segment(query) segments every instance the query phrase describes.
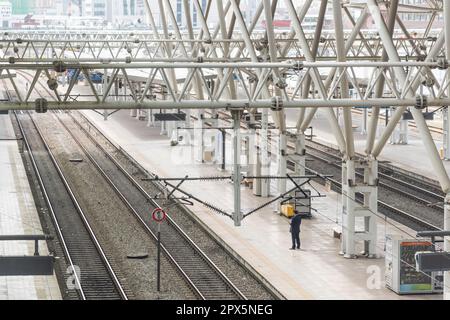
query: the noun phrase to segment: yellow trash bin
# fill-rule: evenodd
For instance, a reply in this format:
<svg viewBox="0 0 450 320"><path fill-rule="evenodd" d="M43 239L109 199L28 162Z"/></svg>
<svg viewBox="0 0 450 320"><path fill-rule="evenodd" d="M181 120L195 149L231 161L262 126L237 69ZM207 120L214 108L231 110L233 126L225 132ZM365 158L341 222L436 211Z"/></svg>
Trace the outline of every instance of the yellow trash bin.
<svg viewBox="0 0 450 320"><path fill-rule="evenodd" d="M291 218L294 214L294 206L291 204L283 204L281 207L281 213L285 216L289 218Z"/></svg>

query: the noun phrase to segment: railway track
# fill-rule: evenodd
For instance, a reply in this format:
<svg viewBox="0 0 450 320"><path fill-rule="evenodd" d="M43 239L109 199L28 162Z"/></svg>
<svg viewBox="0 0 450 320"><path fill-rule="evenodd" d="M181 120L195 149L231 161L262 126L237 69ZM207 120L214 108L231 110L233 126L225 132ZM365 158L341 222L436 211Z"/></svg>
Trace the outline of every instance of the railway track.
<svg viewBox="0 0 450 320"><path fill-rule="evenodd" d="M182 230L169 216L167 224L161 224L162 244L162 250L183 275L198 297L205 300L218 299L234 300L239 299L247 299L244 295ZM137 182L101 145L97 144L90 134L80 126L75 127L69 124L68 121L77 121L72 117L68 115L64 120L62 115L58 115L57 118L73 139L79 146L119 196L156 242L156 224L148 222L151 211L155 208L161 207L152 198Z"/></svg>
<svg viewBox="0 0 450 320"><path fill-rule="evenodd" d="M69 266L72 279L68 289L76 289L80 300L115 300L122 299L127 300L129 293L123 288L113 267L98 240L65 177L40 131L29 113L14 113L25 145L29 153L35 172L37 176L62 248Z"/></svg>
<svg viewBox="0 0 450 320"><path fill-rule="evenodd" d="M171 235L163 240L163 251L180 271L200 299L248 299L238 288L190 238L174 220L169 216L168 224L162 226L162 233ZM78 122L79 132L75 132L58 117L58 118L77 144L82 148L87 156L109 183L135 216L145 227L155 240L155 225L147 222L151 208L160 207L149 195L133 176L128 173L102 146L95 142L94 138ZM267 292L261 296L250 295L254 298L285 298L264 281L261 286ZM217 251L223 250L228 264L230 260L224 248L213 248ZM241 270L249 267L236 259L235 264L240 264ZM24 78L31 78L31 74L23 73ZM39 83L46 92L51 95L48 89ZM72 117L72 122L77 120ZM83 141L82 135L86 135ZM253 274L249 272L248 276Z"/></svg>
<svg viewBox="0 0 450 320"><path fill-rule="evenodd" d="M173 202L169 203L170 209L169 220L176 226L202 250L206 255L231 281L237 285L244 296L250 299L285 299L285 297L243 259L230 247L219 238L213 231L177 200L173 200ZM108 139L89 119L79 112L73 112L70 116L84 132L92 142L100 147L101 152L113 161L124 174L132 176L132 182L148 200L149 194L163 194L166 189L163 185L157 182L147 181L147 178L154 177L154 174L146 170L121 148ZM154 202L157 207L158 203Z"/></svg>
<svg viewBox="0 0 450 320"><path fill-rule="evenodd" d="M443 209L444 197L438 186L402 172L393 166L389 167L379 163L379 199L378 204L380 212L388 217L413 229L418 230L438 230L443 228ZM330 148L319 143L308 140L306 144L307 152L308 156L316 161L307 161L307 170L321 174L325 173L333 175L334 179L329 179L332 183L332 187L334 191L341 193L341 158L338 154L337 150ZM294 163L288 160L288 168L294 170ZM399 208L398 203L403 203L407 204L408 208ZM291 143L288 143L288 149L293 151L295 146ZM363 196L358 193L356 201L361 202ZM314 179L323 185L326 182L322 179ZM363 176L361 172L355 173L360 180ZM224 122L231 122L225 118ZM269 141L274 142L270 136ZM389 201L383 199L389 197ZM398 194L399 199L395 199ZM416 207L417 203L420 207Z"/></svg>
<svg viewBox="0 0 450 320"><path fill-rule="evenodd" d="M387 169L381 163L379 166L379 186L391 191L402 193L406 197L408 197L415 201L426 205L429 207L440 210L444 210L443 202L445 197L437 186L432 186L428 183L422 182L416 179L413 182L411 177L408 178L409 181L404 181L405 177L399 177L399 174L391 169ZM323 149L324 147L316 143L314 149L311 148L312 142L309 143L312 152L309 154L313 157L318 158L317 154L319 153L332 159L330 162L336 167L341 168L341 159L335 152L328 149ZM356 177L362 180L363 176L363 172L357 170Z"/></svg>
<svg viewBox="0 0 450 320"><path fill-rule="evenodd" d="M383 214L416 230L434 230L442 228L443 194L440 195L438 187L428 184L413 177L402 174L392 168L388 169L380 165L380 184L379 193L381 199L383 193L396 194L401 198L396 200L390 201L379 200L379 209ZM340 157L334 154L337 151L325 150L321 150L323 147L316 143L311 142L308 146L309 156L315 159L315 163L320 163L319 168L325 164L329 167L334 167L336 171L335 177L340 177L341 163ZM405 203L412 202L411 207L420 204L423 213L412 212L407 208L403 209L398 207L397 202ZM335 191L340 192L340 178L332 180ZM140 189L139 183L135 180L131 180L134 187ZM116 167L125 175L128 173L116 163ZM325 172L328 170L314 170L314 165L309 165L311 171ZM149 201L150 197L144 190L143 197ZM361 201L361 195L357 195L357 201ZM357 172L358 179L361 179L361 173ZM109 155L110 160L114 162L114 157ZM107 151L103 149L103 153L107 154ZM287 148L293 148L289 144ZM153 204L156 208L159 204ZM135 213L139 214L138 209ZM126 198L124 193L122 197Z"/></svg>
<svg viewBox="0 0 450 320"><path fill-rule="evenodd" d="M391 170L380 166L379 179L379 199L378 201L379 211L387 216L416 230L437 230L442 229L443 217L443 205L444 197L440 194L429 190L428 184L419 182L416 178L415 183L404 181L394 176ZM332 181L335 186L334 190L341 193L341 185L340 178L335 178L341 176L341 158L337 155L337 151L316 143L308 142L308 156L315 160L308 164L308 169L321 172L324 166L328 169L327 174L331 170L331 174L335 177ZM363 173L357 171L356 176L360 181L363 177ZM357 201L362 202L362 194L357 194ZM396 196L391 196L393 192ZM421 213L421 210L426 211Z"/></svg>

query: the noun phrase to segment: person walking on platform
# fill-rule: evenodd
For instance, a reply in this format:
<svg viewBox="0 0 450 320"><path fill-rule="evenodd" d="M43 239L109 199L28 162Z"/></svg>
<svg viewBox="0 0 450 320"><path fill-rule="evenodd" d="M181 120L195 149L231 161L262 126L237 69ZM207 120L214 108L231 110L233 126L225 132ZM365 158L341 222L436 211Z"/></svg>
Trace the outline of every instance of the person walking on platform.
<svg viewBox="0 0 450 320"><path fill-rule="evenodd" d="M301 217L297 210L294 212L294 216L291 219L290 226L290 230L292 238L292 246L290 250L300 249L300 227L302 218Z"/></svg>

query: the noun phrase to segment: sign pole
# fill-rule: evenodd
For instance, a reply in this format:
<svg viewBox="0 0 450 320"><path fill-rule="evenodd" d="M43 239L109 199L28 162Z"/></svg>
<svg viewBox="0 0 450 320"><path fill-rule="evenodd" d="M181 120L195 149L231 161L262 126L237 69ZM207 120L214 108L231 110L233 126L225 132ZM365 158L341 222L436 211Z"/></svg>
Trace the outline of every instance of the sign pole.
<svg viewBox="0 0 450 320"><path fill-rule="evenodd" d="M155 208L152 213L152 219L156 222L158 227L157 228L157 291L160 292L160 263L161 243L161 224L166 218L166 214L164 210L160 208Z"/></svg>
<svg viewBox="0 0 450 320"><path fill-rule="evenodd" d="M160 254L161 244L160 227L160 223L158 223L157 242L158 243L157 246L157 291L160 292Z"/></svg>

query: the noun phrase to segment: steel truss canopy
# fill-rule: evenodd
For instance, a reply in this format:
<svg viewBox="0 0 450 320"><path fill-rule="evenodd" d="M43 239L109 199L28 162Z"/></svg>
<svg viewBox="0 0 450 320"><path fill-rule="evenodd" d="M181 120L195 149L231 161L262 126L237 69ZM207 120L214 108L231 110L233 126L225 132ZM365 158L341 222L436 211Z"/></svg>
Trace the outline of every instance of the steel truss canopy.
<svg viewBox="0 0 450 320"><path fill-rule="evenodd" d="M197 0L192 1L198 12L198 28L194 28L191 9L185 2L182 13L186 22L186 29L181 31L175 12L174 3L168 0L158 0L158 9L162 27L157 26L154 9L144 0L150 30L146 32L82 30L10 30L3 33L0 40L0 76L6 77L5 83L14 101L0 103L0 109L108 109L127 108L148 109L155 108L178 109L225 109L246 108L253 112L260 108L270 108L277 127L285 131L284 108L301 108L297 125L299 133L307 128L318 108L326 108L332 130L342 151L351 154L348 129L351 121L347 114L344 131L339 126L333 108L368 107L377 114L379 107L399 107L386 131L387 136L399 119L400 111L410 107L419 111L429 106L448 106L448 59L446 55L443 5L442 1L424 1L419 5L411 5L396 1L318 1L266 0L259 2L252 21L245 21L239 0L209 0L203 8ZM430 18L423 29L411 32L402 20L403 12L426 12ZM278 10L282 10L291 20L290 30L275 30L272 24ZM305 18L312 12L317 16L316 28L306 30ZM333 14L334 27L332 31L324 29L325 16ZM79 94L76 85L83 78L89 93ZM103 75L101 87L91 78L94 73ZM60 77L71 72L66 86L60 85ZM369 135L370 139L376 125L372 120ZM212 11L219 20L211 24ZM260 24L267 26L261 31ZM374 155L379 154L379 145Z"/></svg>
<svg viewBox="0 0 450 320"><path fill-rule="evenodd" d="M209 1L205 9L198 2L200 28L196 31L188 20L187 33L180 30L174 15L174 6L169 0L159 1L159 11L166 13L161 31L155 24L155 17L151 7L147 6L148 21L151 28L150 32L102 31L45 31L11 30L3 33L0 43L0 75L8 76L14 73L27 79L30 85L25 91L11 76L9 85L15 92L15 101L0 105L1 109L33 109L37 98L51 108L94 108L98 109L133 108L156 108L157 103L163 108L229 108L270 108L276 112L286 108L311 108L309 115L304 116L302 129L306 127L317 107L363 107L410 106L422 109L428 106L444 106L448 104L446 90L449 84L447 79L448 63L444 51L444 33L432 26L434 21L442 15L442 6L439 1L427 1L421 6L400 5L396 17L397 25L388 42L382 39L380 30L366 30L362 28L369 19L376 20L371 5L360 1L341 1L341 17L354 27L349 30L340 29L338 33L322 30L323 11L315 31L303 30L303 20L311 8L313 1L305 1L296 9L292 1L261 1L257 9L255 19L249 24L245 22L237 0L223 1ZM425 30L412 36L401 21L399 14L402 10L430 12L432 18ZM279 32L270 26L263 33L257 28L258 23L273 20L278 7L286 10L291 20L291 30ZM118 104L112 90L117 83L130 89L131 101ZM85 78L91 90L90 94L80 97L73 93L75 83L80 76ZM106 87L99 90L90 79L93 71L107 74ZM74 71L68 87L61 88L54 80L68 70ZM216 10L221 19L213 28L207 21L211 10ZM343 97L340 92L343 82L353 91L352 97ZM375 4L380 13L389 12L389 1ZM381 80L385 88L383 96L373 97ZM399 60L384 59L388 50L394 52ZM164 95L153 95L155 87L163 88ZM400 68L407 74L400 82L398 75ZM49 83L43 96L40 82ZM143 84L141 90L136 93L135 83ZM361 76L361 67L371 71ZM185 7L185 17L190 16L189 8ZM279 120L282 129L285 125Z"/></svg>
<svg viewBox="0 0 450 320"><path fill-rule="evenodd" d="M397 0L384 1L374 0L260 0L251 21L244 19L243 6L239 0L207 0L204 7L196 0L192 1L197 13L197 26L193 22L190 1L182 0L183 30L177 18L177 1L158 0L156 9L144 0L150 30L146 32L77 30L59 31L10 30L0 35L0 78L10 97L10 101L0 101L0 110L27 109L45 112L49 109L170 109L195 109L203 131L205 110L227 110L232 117L233 130L234 220L237 226L243 218L240 203L240 169L241 117L245 108L250 118L260 114L260 146L253 143L251 156L258 153L259 161L255 168L256 175L269 175L268 169L260 163L269 163L268 126L270 115L278 131L278 176L287 176L287 157L293 158L300 164L295 167L297 177L304 175L305 153L305 134L318 110L322 108L342 156L342 210L343 222L342 253L349 258L356 255L356 242L364 240L364 250L369 257L377 254L377 225L374 214L377 210L378 157L405 113L410 112L420 133L429 161L446 196L444 220L445 230L450 230L450 181L423 114L426 107L447 107L450 103L450 0L425 0L412 4ZM363 161L356 158L351 107L365 107L370 111ZM294 135L288 134L285 111L290 107L298 110ZM413 30L409 21L404 20L405 13L424 14L426 18L420 29ZM279 11L290 19L290 29L280 30L273 27ZM390 119L383 128L379 128L379 114L382 107L392 108ZM262 179L258 182L261 196L269 196L270 183ZM450 273L445 272L444 297L450 300ZM295 140L295 154L286 154L288 136ZM278 195L289 193L282 178L278 184ZM450 121L447 121L445 144L450 151ZM357 218L364 218L364 232L355 229ZM364 193L364 204L355 203L355 193ZM356 169L364 169L364 182L356 179ZM312 15L317 18L312 28L306 18ZM450 238L445 237L445 250L450 253ZM443 108L449 120L449 108ZM333 25L332 31L326 24L326 20Z"/></svg>
<svg viewBox="0 0 450 320"><path fill-rule="evenodd" d="M374 156L378 155L401 115L409 107L418 111L429 106L441 107L448 105L449 72L445 44L445 31L441 22L444 18L442 1L425 1L419 6L404 5L398 1L316 1L266 0L259 2L253 21L245 21L238 1L209 0L204 8L195 0L198 13L199 29L193 27L189 6L183 5L186 31L181 30L176 18L174 4L168 0L159 0L158 5L162 27L157 26L153 9L145 2L150 30L146 32L76 30L56 31L11 30L3 33L0 40L0 76L8 78L4 81L14 101L0 103L0 110L33 109L42 111L53 108L68 109L116 109L121 108L150 109L154 108L175 109L247 109L253 113L258 109L269 108L276 125L282 132L286 129L284 108L301 108L296 128L301 133L308 127L318 108L326 108L330 125L342 152L352 155L350 134L351 120L347 113L344 128L340 128L333 108L368 107L377 115L380 107L398 107L377 147L369 141L368 154L374 149ZM424 29L411 33L401 19L401 12L428 12L430 18ZM283 10L291 21L290 30L275 30L272 24L278 10ZM317 16L317 23L314 30L305 31L305 18L311 11ZM334 31L324 30L324 19L333 12ZM89 93L80 94L76 85L83 78ZM370 124L368 140L372 140L377 125L373 117ZM213 10L220 21L210 24L210 17ZM102 84L94 83L93 74L100 74ZM67 85L61 85L61 77L69 73ZM266 27L263 32L258 26L264 21ZM373 22L372 29L366 29Z"/></svg>

